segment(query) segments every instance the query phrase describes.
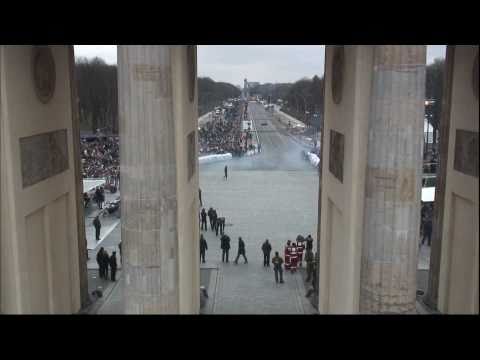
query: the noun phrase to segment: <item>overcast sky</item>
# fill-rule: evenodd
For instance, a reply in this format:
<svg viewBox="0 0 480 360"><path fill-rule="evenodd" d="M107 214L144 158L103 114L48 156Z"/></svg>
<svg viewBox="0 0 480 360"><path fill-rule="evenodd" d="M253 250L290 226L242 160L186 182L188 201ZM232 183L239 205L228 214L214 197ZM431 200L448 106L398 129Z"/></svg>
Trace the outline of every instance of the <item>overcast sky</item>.
<svg viewBox="0 0 480 360"><path fill-rule="evenodd" d="M243 86L243 79L246 78L250 81L267 82L293 82L305 77L312 77L316 75L323 76L324 58L324 46L316 46L284 45L280 46L266 45L203 45L198 47L198 76L207 76L216 81L222 81ZM75 45L75 55L89 58L96 57L103 58L108 64L116 64L116 45ZM427 63L431 63L436 58L445 58L445 45L428 45L427 50Z"/></svg>

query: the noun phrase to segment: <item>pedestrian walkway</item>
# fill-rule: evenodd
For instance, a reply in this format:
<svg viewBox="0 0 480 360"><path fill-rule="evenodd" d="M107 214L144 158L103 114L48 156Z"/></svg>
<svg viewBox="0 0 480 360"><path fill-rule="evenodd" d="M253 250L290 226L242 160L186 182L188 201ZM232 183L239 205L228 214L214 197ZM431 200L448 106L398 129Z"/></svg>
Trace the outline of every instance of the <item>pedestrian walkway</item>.
<svg viewBox="0 0 480 360"><path fill-rule="evenodd" d="M98 208L97 204L92 201L89 206L85 210L85 233L87 240L87 250L93 250L100 247L105 239L109 237L110 233L119 225L120 221L119 214L118 210L115 214L109 214L105 216L101 215L99 218L101 223L100 240L96 242L95 234L95 230L93 223L94 218L103 211ZM112 194L107 191L106 190L105 195L106 202L114 200L120 196L119 192Z"/></svg>

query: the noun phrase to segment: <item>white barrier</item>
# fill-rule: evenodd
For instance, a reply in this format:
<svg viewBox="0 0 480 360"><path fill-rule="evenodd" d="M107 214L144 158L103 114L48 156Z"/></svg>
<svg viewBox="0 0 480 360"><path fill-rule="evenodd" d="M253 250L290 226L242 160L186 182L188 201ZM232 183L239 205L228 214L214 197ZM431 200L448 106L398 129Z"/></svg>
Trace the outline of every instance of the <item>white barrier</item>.
<svg viewBox="0 0 480 360"><path fill-rule="evenodd" d="M311 153L308 153L308 157L310 162L313 166L318 167L320 161L319 157L315 154Z"/></svg>
<svg viewBox="0 0 480 360"><path fill-rule="evenodd" d="M208 155L199 157L199 163L201 164L214 162L218 161L222 161L232 159L232 154L230 153L226 153L224 154L220 154Z"/></svg>

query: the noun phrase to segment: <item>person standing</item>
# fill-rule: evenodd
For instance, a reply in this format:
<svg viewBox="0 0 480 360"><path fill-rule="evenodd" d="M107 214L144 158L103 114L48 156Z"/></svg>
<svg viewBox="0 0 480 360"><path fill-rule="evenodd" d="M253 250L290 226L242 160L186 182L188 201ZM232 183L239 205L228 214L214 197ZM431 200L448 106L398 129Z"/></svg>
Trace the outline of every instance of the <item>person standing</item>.
<svg viewBox="0 0 480 360"><path fill-rule="evenodd" d="M268 240L267 238L264 243L262 245L262 249L264 260L264 266L270 267L270 254L272 249L271 245Z"/></svg>
<svg viewBox="0 0 480 360"><path fill-rule="evenodd" d="M220 234L222 235L224 234L225 222L225 217L221 217L219 218L219 222Z"/></svg>
<svg viewBox="0 0 480 360"><path fill-rule="evenodd" d="M121 264L123 265L122 250L122 242L121 240L118 246L119 247L120 259Z"/></svg>
<svg viewBox="0 0 480 360"><path fill-rule="evenodd" d="M94 199L96 202L99 209L102 209L101 195L101 191L100 188L97 187L95 191L94 198Z"/></svg>
<svg viewBox="0 0 480 360"><path fill-rule="evenodd" d="M103 264L104 249L105 248L101 247L97 254L96 259L99 269L99 277L103 279L104 277L104 262Z"/></svg>
<svg viewBox="0 0 480 360"><path fill-rule="evenodd" d="M203 264L204 262L205 264L205 253L207 249L208 251L208 246L206 241L202 233L200 236L200 258Z"/></svg>
<svg viewBox="0 0 480 360"><path fill-rule="evenodd" d="M432 221L431 218L427 218L425 221L423 229L423 234L422 243L421 242L422 246L427 238L427 242L428 246L431 246L432 225Z"/></svg>
<svg viewBox="0 0 480 360"><path fill-rule="evenodd" d="M116 258L116 252L114 251L113 250L112 254L109 259L109 263L111 271L111 281L115 282L116 280L117 263Z"/></svg>
<svg viewBox="0 0 480 360"><path fill-rule="evenodd" d="M228 169L227 165L225 165L224 170L224 179L227 180L228 174Z"/></svg>
<svg viewBox="0 0 480 360"><path fill-rule="evenodd" d="M98 204L99 209L103 209L103 205L105 198L104 191L102 187L101 186L98 190L97 202Z"/></svg>
<svg viewBox="0 0 480 360"><path fill-rule="evenodd" d="M107 251L105 249L103 255L102 259L104 270L104 271L105 280L108 280L108 273L109 267L110 257Z"/></svg>
<svg viewBox="0 0 480 360"><path fill-rule="evenodd" d="M306 282L310 281L311 278L313 273L314 265L314 255L311 249L310 249L308 250L307 250L305 255L305 259L307 266L307 277Z"/></svg>
<svg viewBox="0 0 480 360"><path fill-rule="evenodd" d="M199 196L200 206L204 207L203 206L202 197L202 192L200 188L199 189Z"/></svg>
<svg viewBox="0 0 480 360"><path fill-rule="evenodd" d="M238 247L238 251L237 256L235 260L235 264L238 264L238 260L241 254L244 258L245 262L246 265L248 262L245 252L245 244L242 238L240 237L239 236Z"/></svg>
<svg viewBox="0 0 480 360"><path fill-rule="evenodd" d="M306 239L306 250L313 250L313 239L310 234L309 234Z"/></svg>
<svg viewBox="0 0 480 360"><path fill-rule="evenodd" d="M214 208L210 207L207 213L208 216L211 229L212 231L213 229L213 209Z"/></svg>
<svg viewBox="0 0 480 360"><path fill-rule="evenodd" d="M216 226L217 218L218 218L217 211L214 209L212 209L212 231L215 231L216 230Z"/></svg>
<svg viewBox="0 0 480 360"><path fill-rule="evenodd" d="M220 235L222 235L224 234L225 218L223 217L217 217L216 219L215 226L216 235L217 237L220 230Z"/></svg>
<svg viewBox="0 0 480 360"><path fill-rule="evenodd" d="M207 214L204 208L202 208L201 215L201 230L208 230L207 225Z"/></svg>
<svg viewBox="0 0 480 360"><path fill-rule="evenodd" d="M228 259L229 255L230 243L230 239L227 234L226 236L224 233L221 238L222 259L222 262L226 262L227 264L229 261Z"/></svg>
<svg viewBox="0 0 480 360"><path fill-rule="evenodd" d="M283 278L283 268L282 270L283 259L280 257L278 252L275 252L275 256L272 260L272 262L274 266L275 279L276 283L281 282L279 283L284 283ZM278 279L280 276L280 282L279 279Z"/></svg>
<svg viewBox="0 0 480 360"><path fill-rule="evenodd" d="M99 242L100 238L101 222L100 222L98 214L94 219L93 221L93 225L95 228L95 236L97 242L98 240Z"/></svg>

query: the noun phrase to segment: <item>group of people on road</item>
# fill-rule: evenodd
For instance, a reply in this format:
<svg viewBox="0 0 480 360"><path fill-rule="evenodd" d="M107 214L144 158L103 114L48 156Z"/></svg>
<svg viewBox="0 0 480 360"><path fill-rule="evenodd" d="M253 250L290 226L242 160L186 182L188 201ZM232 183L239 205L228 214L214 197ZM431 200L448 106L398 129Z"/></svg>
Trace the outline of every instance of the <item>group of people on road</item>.
<svg viewBox="0 0 480 360"><path fill-rule="evenodd" d="M200 213L200 221L201 227L200 225L202 231L208 231L207 220L207 215L209 220L210 225L210 229L216 233L216 236L224 234L225 226L225 217L218 216L217 212L214 208L210 207L208 213L203 207Z"/></svg>
<svg viewBox="0 0 480 360"><path fill-rule="evenodd" d="M431 203L429 204L427 203L422 205L421 210L421 237L422 239L420 245L423 245L426 241L428 246L431 246L431 239L433 226L432 222L433 218L433 204Z"/></svg>
<svg viewBox="0 0 480 360"><path fill-rule="evenodd" d="M263 267L270 267L270 261L273 265L274 274L276 283L284 283L283 276L283 270L284 260L280 255L278 251L275 252L275 256L270 260L272 248L271 244L267 238L261 246L261 248L263 255ZM303 239L306 243L306 250L305 257L307 277L306 282L312 281L313 291L316 287L317 277L316 265L318 258L318 253L314 255L313 250L313 238L309 234L305 239L299 235L296 239ZM220 239L220 247L222 251L222 262L229 263L230 238L227 234L223 233ZM239 256L243 256L245 265L248 261L246 254L245 243L241 236L239 237L237 255L234 261L235 264L238 264ZM200 236L200 260L205 264L205 255L208 248L208 244L202 233ZM290 246L290 239L286 244ZM310 290L307 296L312 292Z"/></svg>
<svg viewBox="0 0 480 360"><path fill-rule="evenodd" d="M240 156L247 151L247 146L246 146L248 139L242 131L242 121L238 111L238 104L236 109L226 120L219 118L208 122L199 129L199 144L200 154L217 154L229 152L234 156Z"/></svg>
<svg viewBox="0 0 480 360"><path fill-rule="evenodd" d="M96 259L99 269L99 274L100 278L107 280L109 279L108 275L110 270L110 281L116 281L117 262L116 255L116 251L113 251L111 257L108 253L102 246L97 254Z"/></svg>

